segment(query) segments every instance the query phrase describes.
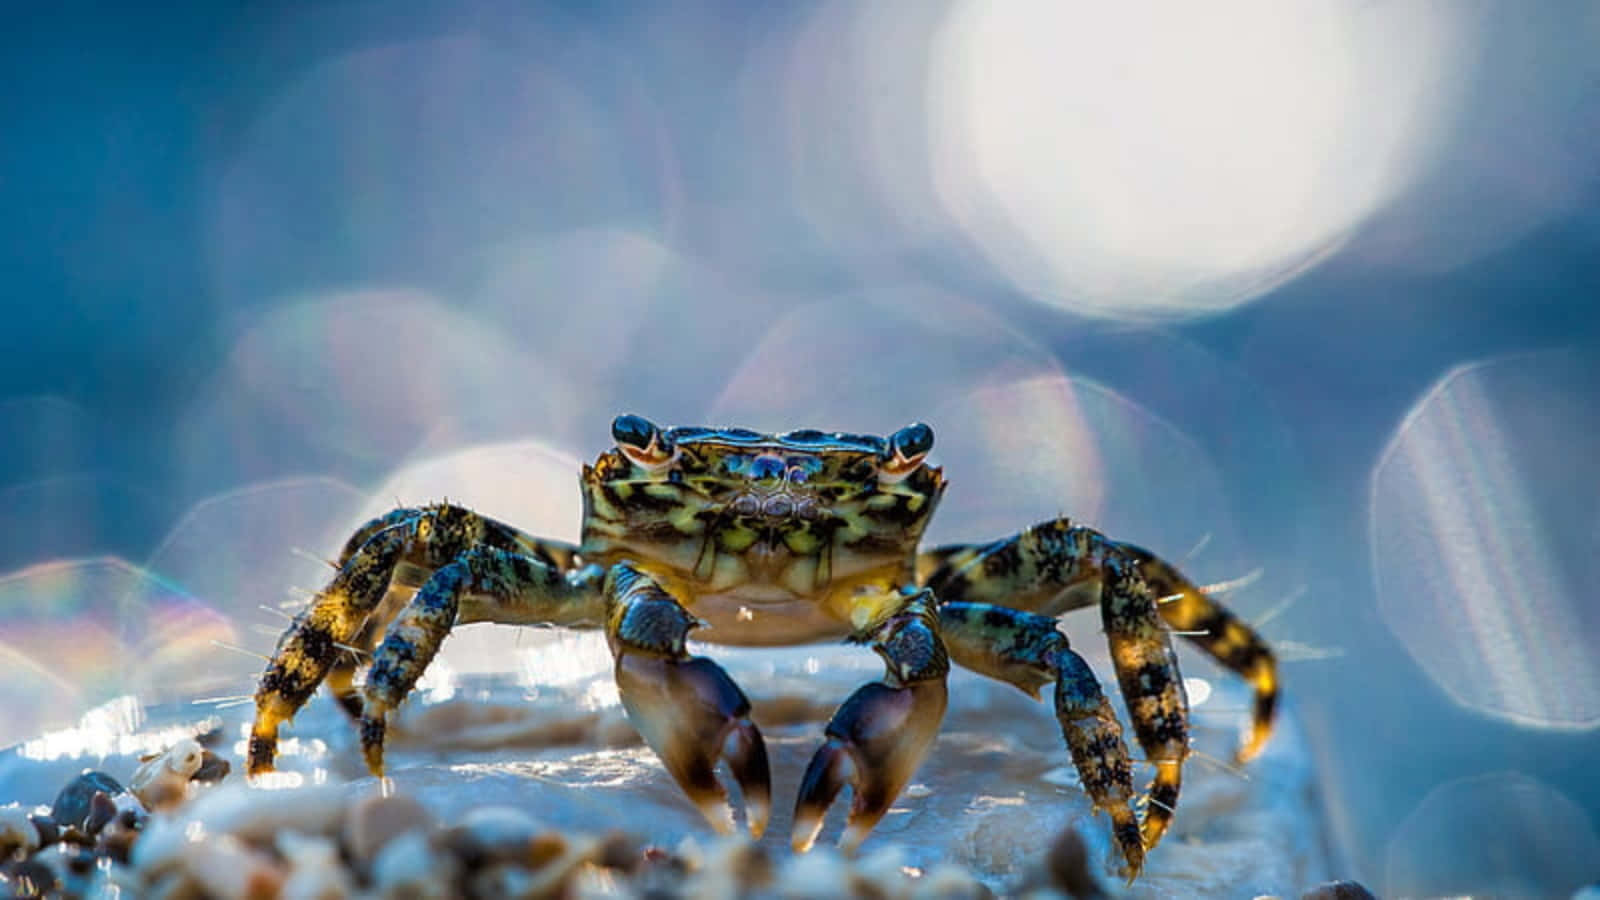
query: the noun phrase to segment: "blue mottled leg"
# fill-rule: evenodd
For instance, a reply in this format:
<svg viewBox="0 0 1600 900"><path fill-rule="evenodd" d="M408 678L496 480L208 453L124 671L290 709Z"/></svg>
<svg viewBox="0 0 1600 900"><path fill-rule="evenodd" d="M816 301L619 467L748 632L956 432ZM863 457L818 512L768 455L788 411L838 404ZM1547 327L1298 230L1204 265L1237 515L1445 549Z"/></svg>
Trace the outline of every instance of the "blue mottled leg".
<svg viewBox="0 0 1600 900"><path fill-rule="evenodd" d="M625 562L612 568L604 583L607 599L606 632L615 660L615 673L621 699L632 723L707 821L720 833L732 833L734 825L726 791L714 773L719 759L725 760L743 796L748 827L756 838L764 832L770 813L770 771L763 736L750 718L751 706L744 694L720 666L708 658L690 656L685 647L686 634L700 623L657 583Z"/></svg>
<svg viewBox="0 0 1600 900"><path fill-rule="evenodd" d="M989 604L960 602L945 604L939 611L944 637L952 659L964 667L1012 684L1037 700L1041 685L1055 681L1055 713L1079 776L1096 809L1105 811L1112 820L1113 835L1126 863L1130 880L1142 867L1145 847L1131 801L1133 794L1130 760L1120 725L1094 674L1056 627L1055 619Z"/></svg>
<svg viewBox="0 0 1600 900"><path fill-rule="evenodd" d="M852 853L872 830L904 788L931 747L946 709L949 660L940 633L931 593L925 590L907 593L901 608L854 639L871 645L886 663L884 680L862 686L840 707L826 728L827 740L812 758L803 778L796 804L792 846L801 853L809 849L820 832L828 808L846 784L852 785L854 795L840 847Z"/></svg>
<svg viewBox="0 0 1600 900"><path fill-rule="evenodd" d="M386 630L383 641L375 651L362 694L361 742L368 769L377 776L383 773L383 744L388 714L405 698L436 654L454 625L481 621L511 624L546 624L576 627L597 626L602 618L601 571L595 566L569 573L518 552L479 543L435 570Z"/></svg>

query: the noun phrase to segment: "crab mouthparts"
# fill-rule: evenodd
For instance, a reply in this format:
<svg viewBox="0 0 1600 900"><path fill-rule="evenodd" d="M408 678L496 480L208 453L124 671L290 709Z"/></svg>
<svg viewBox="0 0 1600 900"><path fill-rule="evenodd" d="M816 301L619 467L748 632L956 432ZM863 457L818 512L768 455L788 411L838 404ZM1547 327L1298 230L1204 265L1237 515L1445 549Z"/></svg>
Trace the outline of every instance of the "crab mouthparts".
<svg viewBox="0 0 1600 900"><path fill-rule="evenodd" d="M770 525L793 520L806 521L817 521L821 516L821 508L812 496L785 491L772 493L762 492L747 492L736 497L726 506L730 513L741 518L760 520Z"/></svg>

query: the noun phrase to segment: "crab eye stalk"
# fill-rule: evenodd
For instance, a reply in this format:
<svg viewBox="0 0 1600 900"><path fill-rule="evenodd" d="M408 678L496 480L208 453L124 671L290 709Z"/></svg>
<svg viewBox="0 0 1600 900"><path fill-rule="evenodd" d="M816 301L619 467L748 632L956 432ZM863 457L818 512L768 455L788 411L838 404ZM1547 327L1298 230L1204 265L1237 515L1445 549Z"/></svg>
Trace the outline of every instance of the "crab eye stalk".
<svg viewBox="0 0 1600 900"><path fill-rule="evenodd" d="M890 436L879 476L887 481L899 481L917 469L923 462L933 445L933 431L928 425L919 422L903 427Z"/></svg>
<svg viewBox="0 0 1600 900"><path fill-rule="evenodd" d="M618 448L629 460L642 467L649 469L659 469L675 459L677 451L675 445L655 424L640 416L629 414L617 416L612 425L612 433Z"/></svg>

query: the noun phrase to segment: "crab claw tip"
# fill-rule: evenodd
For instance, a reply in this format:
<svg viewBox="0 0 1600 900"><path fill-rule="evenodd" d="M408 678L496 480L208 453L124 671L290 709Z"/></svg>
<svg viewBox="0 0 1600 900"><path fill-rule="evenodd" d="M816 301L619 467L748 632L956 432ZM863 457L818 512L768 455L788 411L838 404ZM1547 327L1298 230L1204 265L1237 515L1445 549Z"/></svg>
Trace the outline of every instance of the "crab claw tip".
<svg viewBox="0 0 1600 900"><path fill-rule="evenodd" d="M829 738L816 752L806 770L797 798L791 844L795 852L808 852L822 829L827 811L845 785L854 783L858 768L842 741L837 738Z"/></svg>

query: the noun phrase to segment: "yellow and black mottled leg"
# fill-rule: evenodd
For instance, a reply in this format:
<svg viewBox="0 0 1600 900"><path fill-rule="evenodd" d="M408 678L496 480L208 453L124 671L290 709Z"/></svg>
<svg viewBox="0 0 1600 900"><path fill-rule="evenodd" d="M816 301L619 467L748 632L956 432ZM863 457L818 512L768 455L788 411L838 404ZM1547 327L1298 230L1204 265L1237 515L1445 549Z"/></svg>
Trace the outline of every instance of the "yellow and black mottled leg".
<svg viewBox="0 0 1600 900"><path fill-rule="evenodd" d="M357 670L367 663L389 625L435 570L430 567L403 561L393 570L390 587L377 607L367 617L355 636L337 656L325 680L327 689L351 720L359 723L364 709L361 688L356 679ZM484 519L477 529L483 536L479 539L493 546L512 549L556 570L565 571L571 568L576 557L576 548L566 543L532 536L492 519ZM410 508L396 510L366 523L347 543L340 556L339 565L343 566L373 534L419 516L436 515L442 508Z"/></svg>
<svg viewBox="0 0 1600 900"><path fill-rule="evenodd" d="M1146 761L1156 768L1141 830L1146 851L1156 846L1170 824L1180 792L1182 765L1188 754L1188 705L1171 640L1158 611L1157 599L1141 570L1141 560L1118 543L1093 530L1059 519L1033 526L1016 535L986 545L944 548L932 551L927 582L943 602L987 602L1051 616L1098 601L1121 692Z"/></svg>
<svg viewBox="0 0 1600 900"><path fill-rule="evenodd" d="M432 507L399 509L365 523L347 542L338 559L336 575L287 629L261 678L255 697L256 713L248 751L247 770L252 775L272 770L279 726L291 718L325 679L343 708L354 716L361 712L352 677L364 651L382 631L387 611L384 600L392 582L418 584L430 572L476 544L520 550L537 545L539 555L571 562L572 551L563 545L536 541L514 529L457 506L444 504Z"/></svg>
<svg viewBox="0 0 1600 900"><path fill-rule="evenodd" d="M248 749L247 772L254 775L272 771L279 729L307 701L342 654L350 652L343 647L354 638L385 593L393 569L411 538L401 525L372 536L344 566L307 609L298 614L280 641L258 684L255 699L256 711Z"/></svg>
<svg viewBox="0 0 1600 900"><path fill-rule="evenodd" d="M1235 755L1238 762L1245 762L1257 756L1271 734L1279 691L1276 659L1271 649L1253 628L1215 601L1168 563L1139 547L1123 544L1124 550L1140 562L1141 571L1159 601L1160 613L1167 624L1226 668L1244 678L1253 688L1254 698L1250 733Z"/></svg>
<svg viewBox="0 0 1600 900"><path fill-rule="evenodd" d="M407 696L455 625L480 622L596 627L603 617L603 570L593 566L568 572L516 551L479 543L435 570L389 626L373 657L362 691L361 744L369 772L383 775L383 745L388 714Z"/></svg>
<svg viewBox="0 0 1600 900"><path fill-rule="evenodd" d="M1129 880L1137 876L1143 864L1144 846L1139 823L1134 811L1131 763L1116 714L1086 662L1072 649L1053 618L982 603L955 602L942 605L938 610L944 638L952 659L966 668L1012 684L1037 700L1041 685L1055 682L1055 714L1084 788L1096 809L1106 812L1112 821L1112 835L1124 859Z"/></svg>
<svg viewBox="0 0 1600 900"><path fill-rule="evenodd" d="M933 596L928 590L907 590L898 609L853 638L854 642L870 644L886 664L884 680L864 685L842 704L825 729L827 739L814 755L804 775L797 798L791 844L797 852L809 850L821 830L827 810L846 783L853 787L853 801L839 845L847 853L855 851L896 799L927 754L940 727L946 706L949 660L940 632Z"/></svg>
<svg viewBox="0 0 1600 900"><path fill-rule="evenodd" d="M613 567L606 576L606 632L615 661L615 675L619 693L631 722L711 826L724 835L735 829L727 793L713 771L719 759L725 759L743 797L747 824L753 836L760 838L770 814L770 767L763 737L750 717L751 706L745 695L720 666L709 658L689 656L685 643L687 633L701 623L656 582L626 562Z"/></svg>

